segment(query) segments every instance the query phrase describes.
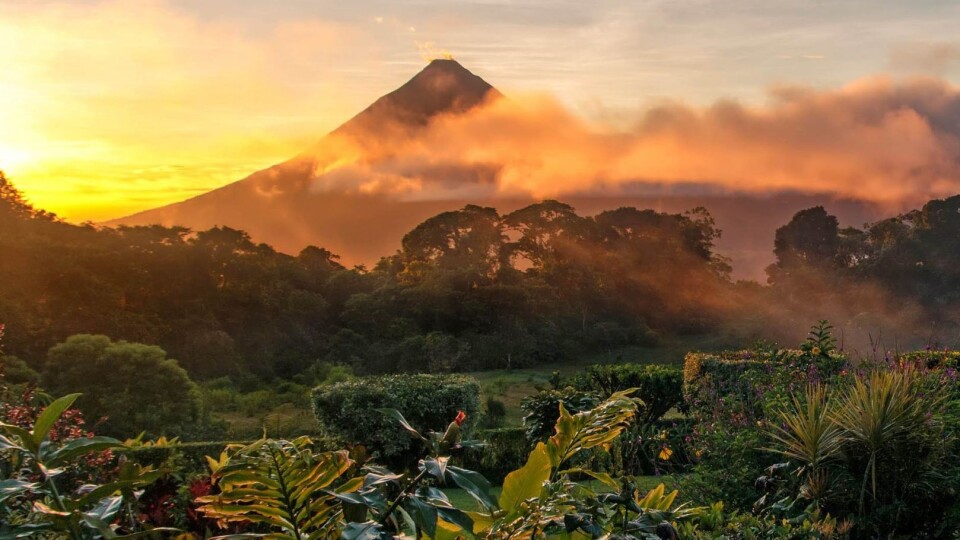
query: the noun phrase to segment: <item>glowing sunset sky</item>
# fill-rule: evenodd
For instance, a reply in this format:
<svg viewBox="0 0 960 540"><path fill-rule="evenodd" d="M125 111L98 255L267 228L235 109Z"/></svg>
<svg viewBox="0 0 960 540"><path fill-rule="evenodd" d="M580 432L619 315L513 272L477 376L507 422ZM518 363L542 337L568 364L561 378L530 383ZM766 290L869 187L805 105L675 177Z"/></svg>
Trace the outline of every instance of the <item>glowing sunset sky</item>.
<svg viewBox="0 0 960 540"><path fill-rule="evenodd" d="M282 1L219 0L72 2L0 0L0 168L38 205L73 220L102 220L180 200L219 186L294 155L376 99L406 81L424 65L424 58L445 51L507 94L547 90L590 121L624 127L646 107L669 99L700 107L728 97L749 105L763 105L770 87L785 84L831 89L870 75L885 74L897 78L921 75L960 82L960 2L886 1L667 0L646 2L490 0L462 1Z"/></svg>

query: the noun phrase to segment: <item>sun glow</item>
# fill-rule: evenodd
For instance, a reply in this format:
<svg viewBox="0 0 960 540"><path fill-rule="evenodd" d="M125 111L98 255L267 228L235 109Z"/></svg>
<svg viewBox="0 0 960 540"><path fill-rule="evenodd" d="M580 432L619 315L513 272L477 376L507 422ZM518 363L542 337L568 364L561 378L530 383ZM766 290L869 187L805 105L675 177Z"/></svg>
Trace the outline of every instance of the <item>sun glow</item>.
<svg viewBox="0 0 960 540"><path fill-rule="evenodd" d="M158 1L0 5L0 41L18 45L0 48L0 167L33 204L73 221L103 220L178 201L226 184L297 154L367 100L368 96L342 94L340 82L318 58L348 45L356 38L350 29L317 21L288 21L260 34L251 34L245 25L196 18Z"/></svg>

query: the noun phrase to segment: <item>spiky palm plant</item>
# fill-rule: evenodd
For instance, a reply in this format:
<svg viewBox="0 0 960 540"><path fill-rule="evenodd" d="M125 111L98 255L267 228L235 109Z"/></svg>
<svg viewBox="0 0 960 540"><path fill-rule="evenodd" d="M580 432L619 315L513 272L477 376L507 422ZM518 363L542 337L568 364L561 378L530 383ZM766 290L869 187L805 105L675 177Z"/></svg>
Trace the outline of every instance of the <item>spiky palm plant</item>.
<svg viewBox="0 0 960 540"><path fill-rule="evenodd" d="M785 456L817 469L825 462L835 457L841 449L844 439L842 431L831 417L833 406L832 396L822 385L810 385L802 396L792 396L791 406L780 414L781 425L774 425L771 436L782 445L778 451Z"/></svg>
<svg viewBox="0 0 960 540"><path fill-rule="evenodd" d="M945 393L934 388L927 388L924 395L918 396L920 381L912 371L874 372L867 381L859 377L846 392L840 404L830 414L831 419L841 428L848 439L866 452L868 460L862 476L859 500L860 512L864 512L867 493L877 500L878 472L878 463L885 455L893 452L899 444L909 444L913 435L926 429L929 423L935 421L945 399Z"/></svg>

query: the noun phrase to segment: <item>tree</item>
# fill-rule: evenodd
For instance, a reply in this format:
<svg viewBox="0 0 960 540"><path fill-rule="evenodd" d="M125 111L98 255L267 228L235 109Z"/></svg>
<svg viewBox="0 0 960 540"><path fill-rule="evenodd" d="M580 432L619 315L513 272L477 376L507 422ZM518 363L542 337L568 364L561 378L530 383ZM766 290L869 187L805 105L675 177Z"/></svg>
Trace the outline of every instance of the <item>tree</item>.
<svg viewBox="0 0 960 540"><path fill-rule="evenodd" d="M547 200L515 211L504 217L503 222L505 229L520 234L519 239L506 245L510 258L521 257L527 260L534 268L541 269L547 262L548 258L556 256L557 243L565 240L569 241L582 237L587 226L587 220L577 215L572 206L553 200Z"/></svg>
<svg viewBox="0 0 960 540"><path fill-rule="evenodd" d="M149 436L170 435L181 435L200 420L201 403L198 390L185 371L159 347L122 341L113 342L107 336L82 334L73 336L50 349L43 379L45 388L55 395L82 393L77 406L90 420L104 419L97 431L109 436L132 437L145 430Z"/></svg>
<svg viewBox="0 0 960 540"><path fill-rule="evenodd" d="M14 220L19 219L39 219L50 221L56 219L55 215L41 210L35 209L26 199L23 195L6 177L2 170L0 173L0 223L8 224Z"/></svg>
<svg viewBox="0 0 960 540"><path fill-rule="evenodd" d="M774 252L777 258L777 267L784 268L805 265L820 267L835 263L839 247L839 225L836 217L828 214L822 205L797 212L789 223L776 231Z"/></svg>
<svg viewBox="0 0 960 540"><path fill-rule="evenodd" d="M407 263L427 262L444 269L457 270L471 276L469 285L474 286L478 280L492 277L499 267L501 250L505 239L500 218L496 210L492 208L467 205L461 210L442 213L425 221L403 237L402 244L404 258Z"/></svg>

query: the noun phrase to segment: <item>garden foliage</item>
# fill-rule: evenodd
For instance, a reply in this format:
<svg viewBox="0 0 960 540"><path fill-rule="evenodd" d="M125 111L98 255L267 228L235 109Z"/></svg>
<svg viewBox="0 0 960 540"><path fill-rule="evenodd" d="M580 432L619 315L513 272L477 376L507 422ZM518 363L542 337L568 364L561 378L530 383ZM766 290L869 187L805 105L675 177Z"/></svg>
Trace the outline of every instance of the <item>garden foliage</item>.
<svg viewBox="0 0 960 540"><path fill-rule="evenodd" d="M471 432L480 408L478 383L468 377L453 375L393 375L355 379L328 386L317 387L313 392L314 409L324 433L339 440L344 444L361 444L383 463L403 467L415 465L417 456L421 449L418 441L407 436L394 420L382 414L375 413L377 409L390 408L396 409L418 430L425 431L434 426L444 425L461 410L468 416L463 430Z"/></svg>
<svg viewBox="0 0 960 540"><path fill-rule="evenodd" d="M695 424L692 450L697 462L696 473L688 481L688 488L703 504L722 499L732 509L749 510L762 493L754 488L753 481L764 469L776 463L776 457L766 450L769 444L764 430L796 393L801 392L810 384L834 384L849 374L848 360L843 354L813 336L798 350L771 350L762 348L718 353L691 353L686 356L684 368L684 393L689 413Z"/></svg>
<svg viewBox="0 0 960 540"><path fill-rule="evenodd" d="M575 377L573 386L580 391L591 392L604 397L630 388L636 389L636 396L645 403L640 412L640 420L644 423L649 423L659 419L671 409L683 406L683 372L675 366L640 364L604 364L590 366Z"/></svg>

